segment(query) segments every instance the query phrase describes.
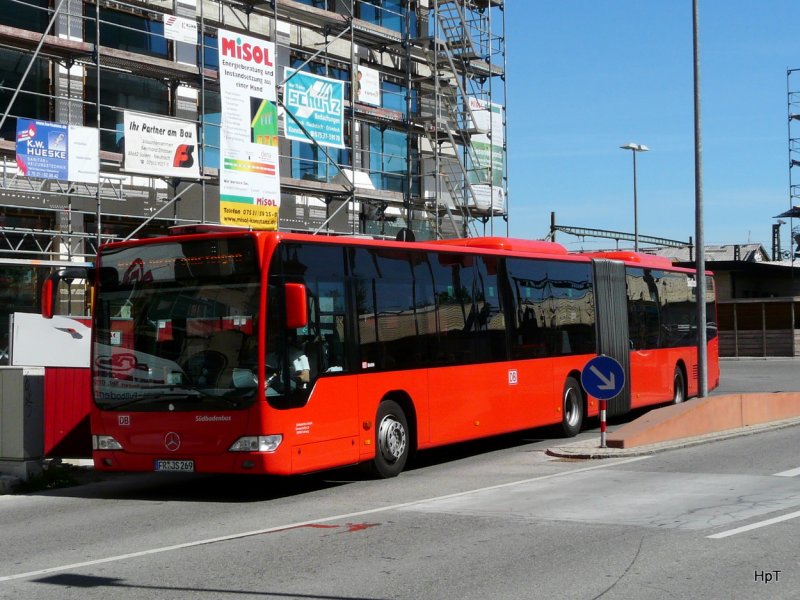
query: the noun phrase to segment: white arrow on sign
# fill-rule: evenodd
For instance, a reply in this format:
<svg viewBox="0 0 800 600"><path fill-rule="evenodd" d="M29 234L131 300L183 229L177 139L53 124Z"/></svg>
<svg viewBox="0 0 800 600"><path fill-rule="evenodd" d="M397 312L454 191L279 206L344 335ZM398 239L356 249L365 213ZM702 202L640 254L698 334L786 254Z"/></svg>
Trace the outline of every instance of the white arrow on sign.
<svg viewBox="0 0 800 600"><path fill-rule="evenodd" d="M611 390L615 389L615 375L613 372L609 373L609 377L607 377L594 365L590 365L590 371L603 383L597 385L597 389L602 390Z"/></svg>

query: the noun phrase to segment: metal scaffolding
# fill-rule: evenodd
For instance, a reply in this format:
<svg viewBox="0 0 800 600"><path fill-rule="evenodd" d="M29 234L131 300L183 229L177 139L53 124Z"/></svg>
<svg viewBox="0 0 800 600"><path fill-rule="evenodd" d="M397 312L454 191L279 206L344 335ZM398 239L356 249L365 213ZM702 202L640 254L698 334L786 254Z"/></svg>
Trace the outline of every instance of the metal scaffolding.
<svg viewBox="0 0 800 600"><path fill-rule="evenodd" d="M800 69L787 69L788 146L789 170L789 210L775 218L786 217L789 221L789 250L787 254L793 265L800 252L800 227L795 226L794 216L800 213L800 84L797 79L800 74ZM780 248L780 237L777 242L773 241L773 254ZM780 226L785 221L779 220L776 234L779 236Z"/></svg>
<svg viewBox="0 0 800 600"><path fill-rule="evenodd" d="M347 148L335 154L315 142L298 152L296 143L280 138L281 194L280 229L325 234L353 234L392 237L405 230L419 239L491 234L508 229L506 147L505 13L502 0L411 0L381 3L358 0L176 0L167 4L151 1L11 0L42 24L28 29L0 18L0 49L10 61L26 60L25 75L0 83L0 199L5 211L0 223L0 253L53 260L91 257L101 242L162 231L167 225L217 221L219 169L204 162L217 151L220 121L212 119L220 91L218 71L210 61L215 51L216 31L223 28L274 41L280 67L302 69L310 64L328 75L346 79L345 121ZM203 159L200 181L126 174L118 122L128 99L106 93L109 80L133 80L164 97L162 115L197 122ZM32 119L97 128L101 139L99 184L94 185L21 177L15 168L15 142L9 123L31 114L20 106L38 105ZM200 43L196 50L164 37L162 21L172 14L197 21ZM359 66L380 72L381 100L379 104L360 102L354 91ZM277 103L283 107L282 86L286 81L280 70ZM390 134L406 141L388 149Z"/></svg>

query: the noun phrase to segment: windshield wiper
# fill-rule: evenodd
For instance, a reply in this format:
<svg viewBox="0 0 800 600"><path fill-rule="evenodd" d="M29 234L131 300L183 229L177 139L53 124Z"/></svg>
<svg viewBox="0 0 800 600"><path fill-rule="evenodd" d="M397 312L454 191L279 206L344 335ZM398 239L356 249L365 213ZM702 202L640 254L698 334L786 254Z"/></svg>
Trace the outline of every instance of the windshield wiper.
<svg viewBox="0 0 800 600"><path fill-rule="evenodd" d="M142 395L118 404L116 404L111 401L106 404L107 408L119 409L136 404L144 401L148 402L159 403L198 398L203 397L199 391L190 389L170 387L164 388L147 388L142 391Z"/></svg>
<svg viewBox="0 0 800 600"><path fill-rule="evenodd" d="M204 398L216 400L220 400L233 407L238 408L239 404L239 399L244 397L244 395L238 393L240 390L227 390L220 393L210 393L205 390L198 390L198 394Z"/></svg>

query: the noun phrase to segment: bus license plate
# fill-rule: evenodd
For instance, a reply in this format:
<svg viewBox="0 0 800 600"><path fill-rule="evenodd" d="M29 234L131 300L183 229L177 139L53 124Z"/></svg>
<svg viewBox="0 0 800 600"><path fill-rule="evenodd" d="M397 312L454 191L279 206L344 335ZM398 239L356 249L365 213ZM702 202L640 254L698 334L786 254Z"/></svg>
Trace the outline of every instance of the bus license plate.
<svg viewBox="0 0 800 600"><path fill-rule="evenodd" d="M155 471L184 472L194 472L194 460L155 460Z"/></svg>

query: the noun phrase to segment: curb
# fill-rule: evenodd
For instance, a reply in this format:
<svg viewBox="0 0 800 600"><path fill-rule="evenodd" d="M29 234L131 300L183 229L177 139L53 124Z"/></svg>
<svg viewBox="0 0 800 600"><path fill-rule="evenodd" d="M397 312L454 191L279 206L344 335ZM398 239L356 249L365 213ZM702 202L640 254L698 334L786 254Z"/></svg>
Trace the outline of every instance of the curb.
<svg viewBox="0 0 800 600"><path fill-rule="evenodd" d="M800 425L800 417L711 433L699 436L684 438L629 448L599 448L597 440L586 440L566 445L549 448L544 452L548 455L561 458L582 459L595 459L633 457L650 455L667 450L686 447L748 435Z"/></svg>

